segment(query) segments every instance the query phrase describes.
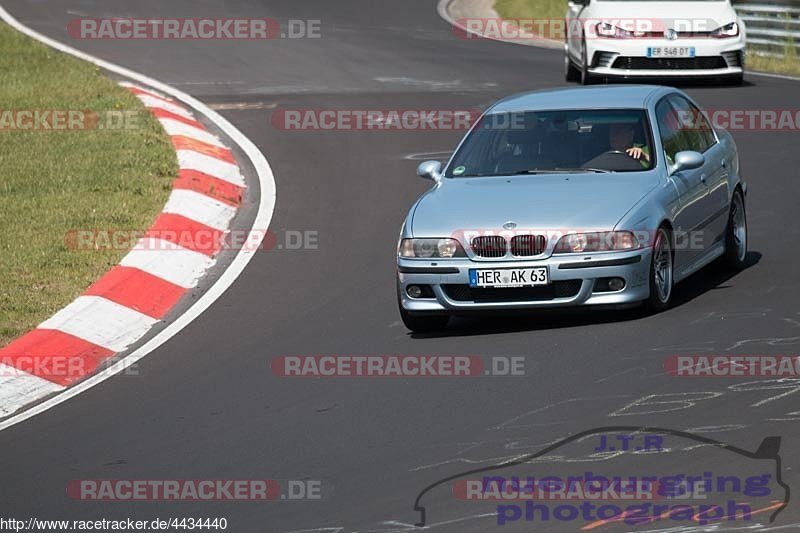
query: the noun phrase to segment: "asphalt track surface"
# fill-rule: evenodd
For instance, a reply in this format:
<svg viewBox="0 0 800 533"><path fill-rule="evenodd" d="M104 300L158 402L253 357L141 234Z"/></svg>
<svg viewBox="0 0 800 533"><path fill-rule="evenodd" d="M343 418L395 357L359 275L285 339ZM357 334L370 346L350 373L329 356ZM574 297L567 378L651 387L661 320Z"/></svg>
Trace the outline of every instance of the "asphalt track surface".
<svg viewBox="0 0 800 533"><path fill-rule="evenodd" d="M459 319L439 335L412 335L400 324L395 302L394 257L397 233L409 206L428 184L413 176L419 153L451 151L463 132L285 132L271 126L269 106L293 109L462 109L481 108L512 92L562 86L562 52L458 38L437 14L434 0L369 0L87 1L6 0L3 5L20 21L49 36L173 85L211 104L258 104L264 108L221 112L260 147L275 171L278 198L272 229L319 232L317 250L274 250L258 254L231 289L194 323L138 364L138 376L118 376L63 404L0 434L0 515L60 519L226 517L231 531L404 531L419 519L412 506L420 489L444 477L537 450L562 437L606 425L654 426L691 431L753 451L765 436L781 435L784 481L798 488L798 382L743 384L747 379L682 379L663 375L663 359L672 354L797 354L800 346L797 199L800 193L796 169L798 132L734 132L749 188L750 267L735 276L706 271L679 285L673 309L647 318L636 313L559 313L510 318ZM273 356L316 354L383 354L524 356L527 375L515 378L286 380L270 372ZM262 17L322 20L322 38L263 42L75 41L66 34L67 20L80 17ZM324 497L318 501L257 503L75 502L64 494L69 479L320 479ZM686 90L706 107L730 109L798 109L798 82L748 75L744 87L691 86ZM429 504L429 524L442 531L495 531L495 518L474 516L445 494ZM800 513L792 502L772 526L800 524ZM577 530L579 523L528 524L525 530ZM674 451L675 465L702 468L692 453ZM622 408L649 395L667 395L654 399L676 403ZM767 524L767 515L758 515L753 522Z"/></svg>

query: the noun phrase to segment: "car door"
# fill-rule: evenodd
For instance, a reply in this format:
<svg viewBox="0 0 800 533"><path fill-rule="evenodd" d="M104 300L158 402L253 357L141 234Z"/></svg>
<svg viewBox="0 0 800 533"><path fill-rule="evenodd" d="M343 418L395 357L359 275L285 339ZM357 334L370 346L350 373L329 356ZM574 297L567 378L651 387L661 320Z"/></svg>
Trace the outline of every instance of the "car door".
<svg viewBox="0 0 800 533"><path fill-rule="evenodd" d="M724 147L718 142L713 130L702 112L691 102L681 95L673 95L668 98L682 120L681 126L689 149L704 154L705 162L700 171L700 179L706 188L706 194L700 204L703 208L699 225L694 228L692 237L696 246L702 244L701 255L710 251L713 246L719 243L724 234L728 213L728 204L727 181L728 173Z"/></svg>
<svg viewBox="0 0 800 533"><path fill-rule="evenodd" d="M676 188L679 197L673 215L675 250L674 269L677 277L682 277L702 255L698 249L704 247L702 243L698 243L696 231L704 222L708 188L702 178L705 167L674 172L669 178ZM678 152L692 149L684 120L680 116L668 97L664 97L656 106L656 114L665 160L670 167L673 163L675 156Z"/></svg>
<svg viewBox="0 0 800 533"><path fill-rule="evenodd" d="M705 181L707 189L707 197L704 203L707 209L706 218L701 225L707 250L723 238L727 223L729 208L728 179L730 162L726 160L727 150L719 141L712 127L705 116L699 108L682 96L674 95L669 100L682 113L692 117L691 127L693 134L689 137L689 142L692 149L701 153L705 156L706 162L700 179Z"/></svg>

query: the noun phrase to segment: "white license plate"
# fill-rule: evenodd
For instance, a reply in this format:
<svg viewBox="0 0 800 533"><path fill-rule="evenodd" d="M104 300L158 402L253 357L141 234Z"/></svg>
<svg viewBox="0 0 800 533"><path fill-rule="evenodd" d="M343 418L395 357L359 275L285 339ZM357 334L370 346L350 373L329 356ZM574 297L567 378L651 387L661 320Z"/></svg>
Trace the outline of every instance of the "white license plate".
<svg viewBox="0 0 800 533"><path fill-rule="evenodd" d="M695 57L695 47L647 47L647 58L678 58Z"/></svg>
<svg viewBox="0 0 800 533"><path fill-rule="evenodd" d="M488 287L503 288L526 287L544 285L550 284L548 269L545 267L536 267L534 268L492 269L493 270L474 269L470 269L470 287Z"/></svg>

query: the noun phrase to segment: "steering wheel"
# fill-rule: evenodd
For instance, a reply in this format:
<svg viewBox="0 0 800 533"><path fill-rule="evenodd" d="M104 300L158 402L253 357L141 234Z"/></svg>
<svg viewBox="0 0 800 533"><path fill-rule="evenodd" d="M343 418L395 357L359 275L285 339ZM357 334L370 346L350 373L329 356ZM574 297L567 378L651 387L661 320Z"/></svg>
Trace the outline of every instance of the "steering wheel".
<svg viewBox="0 0 800 533"><path fill-rule="evenodd" d="M584 164L587 167L609 169L607 170L628 171L642 170L642 166L639 160L634 159L625 152L617 150L610 150L601 154Z"/></svg>

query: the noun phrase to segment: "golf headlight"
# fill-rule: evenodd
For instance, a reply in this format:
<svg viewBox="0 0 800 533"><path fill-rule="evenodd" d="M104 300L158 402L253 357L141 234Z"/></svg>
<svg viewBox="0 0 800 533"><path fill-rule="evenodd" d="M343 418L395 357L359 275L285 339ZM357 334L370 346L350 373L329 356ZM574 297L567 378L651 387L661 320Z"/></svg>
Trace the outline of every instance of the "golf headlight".
<svg viewBox="0 0 800 533"><path fill-rule="evenodd" d="M613 251L621 251L638 249L640 245L636 237L632 232L624 231L617 232L579 233L565 235L559 241L554 250L554 253L580 253Z"/></svg>
<svg viewBox="0 0 800 533"><path fill-rule="evenodd" d="M717 38L726 38L735 37L739 35L739 26L737 22L732 22L715 30L711 32L711 36Z"/></svg>
<svg viewBox="0 0 800 533"><path fill-rule="evenodd" d="M613 25L606 22L601 22L596 25L596 32L599 37L612 38L628 38L633 36L632 32L625 30Z"/></svg>
<svg viewBox="0 0 800 533"><path fill-rule="evenodd" d="M439 239L403 239L400 244L398 252L399 256L405 258L442 259L460 257L467 257L463 248L457 240L448 238L443 238Z"/></svg>

